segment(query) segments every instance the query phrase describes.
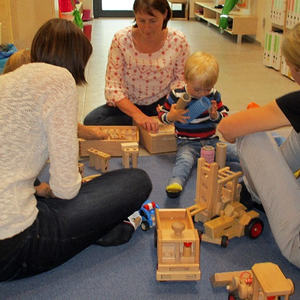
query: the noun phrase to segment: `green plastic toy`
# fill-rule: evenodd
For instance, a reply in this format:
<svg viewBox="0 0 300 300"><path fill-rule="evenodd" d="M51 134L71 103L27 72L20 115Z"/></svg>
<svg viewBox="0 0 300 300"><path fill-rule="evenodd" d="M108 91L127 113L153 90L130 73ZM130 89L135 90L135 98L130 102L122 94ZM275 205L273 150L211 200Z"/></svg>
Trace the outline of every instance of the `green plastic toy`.
<svg viewBox="0 0 300 300"><path fill-rule="evenodd" d="M73 22L80 28L83 29L83 23L79 10L75 8L73 12L74 20Z"/></svg>
<svg viewBox="0 0 300 300"><path fill-rule="evenodd" d="M222 33L226 28L227 30L228 24L228 16L230 12L235 6L238 2L240 0L226 0L220 16L220 20L219 27Z"/></svg>

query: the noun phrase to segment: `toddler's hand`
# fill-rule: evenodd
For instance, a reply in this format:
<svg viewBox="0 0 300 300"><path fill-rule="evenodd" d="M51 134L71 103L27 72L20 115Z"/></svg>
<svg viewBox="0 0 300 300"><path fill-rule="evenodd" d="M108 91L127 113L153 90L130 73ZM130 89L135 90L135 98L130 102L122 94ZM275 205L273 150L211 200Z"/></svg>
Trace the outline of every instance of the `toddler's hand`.
<svg viewBox="0 0 300 300"><path fill-rule="evenodd" d="M211 100L211 107L209 109L209 114L211 119L214 120L218 118L217 106L217 102L215 100Z"/></svg>
<svg viewBox="0 0 300 300"><path fill-rule="evenodd" d="M172 122L177 121L177 122L186 123L189 118L189 116L185 116L185 115L188 111L188 109L176 109L176 104L172 104L171 108L167 115L167 119Z"/></svg>

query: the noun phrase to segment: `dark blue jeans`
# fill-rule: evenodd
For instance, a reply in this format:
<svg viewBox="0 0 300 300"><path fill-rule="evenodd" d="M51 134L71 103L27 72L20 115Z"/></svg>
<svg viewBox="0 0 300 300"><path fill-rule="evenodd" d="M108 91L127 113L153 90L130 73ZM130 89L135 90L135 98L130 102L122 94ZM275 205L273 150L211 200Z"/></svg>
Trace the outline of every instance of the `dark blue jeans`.
<svg viewBox="0 0 300 300"><path fill-rule="evenodd" d="M92 244L139 208L148 197L152 188L151 180L144 171L139 169L122 169L109 172L87 183L83 184L78 195L71 200L37 198L37 205L39 212L35 222L23 232L11 238L0 240L0 281L10 280L29 276L49 270L65 262L87 247Z"/></svg>
<svg viewBox="0 0 300 300"><path fill-rule="evenodd" d="M120 110L116 107L109 106L106 104L97 108L92 111L85 117L84 121L84 125L132 125L132 118L127 115ZM157 115L156 108L158 104L162 106L166 99L166 97L162 97L162 98L152 104L148 105L136 105L145 115L149 116L153 116Z"/></svg>

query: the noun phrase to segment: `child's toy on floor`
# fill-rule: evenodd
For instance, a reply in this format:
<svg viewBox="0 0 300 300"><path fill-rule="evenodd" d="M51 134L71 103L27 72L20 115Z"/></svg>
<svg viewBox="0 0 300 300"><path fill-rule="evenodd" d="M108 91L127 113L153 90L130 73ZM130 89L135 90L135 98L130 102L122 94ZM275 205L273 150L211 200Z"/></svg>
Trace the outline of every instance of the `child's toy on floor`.
<svg viewBox="0 0 300 300"><path fill-rule="evenodd" d="M210 163L214 162L215 153L215 149L214 147L209 145L206 145L201 148L200 157L203 157L207 163Z"/></svg>
<svg viewBox="0 0 300 300"><path fill-rule="evenodd" d="M226 156L227 148L227 144L220 142L219 141L216 145L216 151L215 160L219 167L220 168L224 168L226 163Z"/></svg>
<svg viewBox="0 0 300 300"><path fill-rule="evenodd" d="M152 203L150 200L146 200L143 204L139 212L142 217L141 229L144 231L146 231L156 225L155 214L155 210L159 208L159 205L152 201Z"/></svg>
<svg viewBox="0 0 300 300"><path fill-rule="evenodd" d="M151 117L156 120L159 124L159 129L157 133L148 132L147 130L140 126L138 126L140 135L140 141L141 143L149 153L154 154L162 153L167 152L172 152L176 151L177 146L176 142L175 131L174 125L172 124L167 125L160 122L157 116Z"/></svg>
<svg viewBox="0 0 300 300"><path fill-rule="evenodd" d="M233 300L243 299L250 300L277 300L284 296L284 300L288 300L290 295L294 293L294 285L291 279L285 277L285 276L276 264L269 262L261 263L254 264L250 270L219 273L215 273L211 278L211 282L213 287L225 286L229 293L228 299Z"/></svg>
<svg viewBox="0 0 300 300"><path fill-rule="evenodd" d="M155 232L155 245L157 245L157 254L158 262L156 276L157 281L189 281L200 280L201 275L200 268L200 241L198 232L194 227L193 221L189 211L186 209L156 209L156 224L157 229Z"/></svg>
<svg viewBox="0 0 300 300"><path fill-rule="evenodd" d="M90 175L82 178L82 183L86 183L92 180L97 177L101 176L101 174L92 174L94 175Z"/></svg>
<svg viewBox="0 0 300 300"><path fill-rule="evenodd" d="M109 160L111 159L111 156L108 154L93 148L89 148L91 149L88 149L89 157L89 165L90 167L94 167L97 171L98 170L100 169L102 173L103 173L107 172L109 164Z"/></svg>
<svg viewBox="0 0 300 300"><path fill-rule="evenodd" d="M204 223L204 233L201 237L202 241L219 244L222 247L227 247L229 239L246 235L253 239L259 237L263 230L263 223L259 217L259 213L253 210L247 212L245 206L239 202L241 187L238 183L238 179L242 174L242 172L231 172L228 166L219 170L217 163L213 163L209 164L205 162L204 158L199 158L198 162L195 205L188 208L196 223L200 221Z"/></svg>
<svg viewBox="0 0 300 300"><path fill-rule="evenodd" d="M122 154L121 147L121 143L134 142L139 142L139 129L135 126L97 126L105 133L107 134L108 138L104 140L89 140L79 139L79 156L89 156L88 149L90 148L94 148L109 154L112 156L121 156ZM90 127L95 127L94 125Z"/></svg>
<svg viewBox="0 0 300 300"><path fill-rule="evenodd" d="M137 169L138 163L139 148L138 143L134 142L130 143L121 143L122 157L123 168L129 168L130 166L130 162L131 160L132 167Z"/></svg>

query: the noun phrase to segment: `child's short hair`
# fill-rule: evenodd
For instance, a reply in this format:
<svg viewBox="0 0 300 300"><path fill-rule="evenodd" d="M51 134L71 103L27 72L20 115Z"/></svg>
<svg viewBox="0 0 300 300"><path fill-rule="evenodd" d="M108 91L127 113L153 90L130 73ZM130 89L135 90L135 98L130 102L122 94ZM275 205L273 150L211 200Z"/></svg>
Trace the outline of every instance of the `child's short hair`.
<svg viewBox="0 0 300 300"><path fill-rule="evenodd" d="M288 31L285 35L282 44L282 50L283 54L288 61L299 69L300 69L300 23L298 23L298 24L294 26L294 28Z"/></svg>
<svg viewBox="0 0 300 300"><path fill-rule="evenodd" d="M27 64L31 62L30 54L30 50L26 49L22 49L12 54L6 62L4 67L3 74L6 73L13 71L24 64Z"/></svg>
<svg viewBox="0 0 300 300"><path fill-rule="evenodd" d="M217 81L219 72L219 68L218 63L214 56L208 53L202 52L198 51L200 52L196 52L189 56L185 64L184 73L185 81L189 82L196 81L200 82L203 88L210 88L214 86Z"/></svg>

